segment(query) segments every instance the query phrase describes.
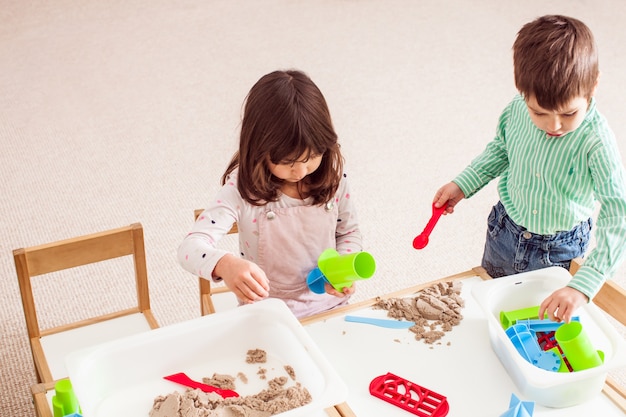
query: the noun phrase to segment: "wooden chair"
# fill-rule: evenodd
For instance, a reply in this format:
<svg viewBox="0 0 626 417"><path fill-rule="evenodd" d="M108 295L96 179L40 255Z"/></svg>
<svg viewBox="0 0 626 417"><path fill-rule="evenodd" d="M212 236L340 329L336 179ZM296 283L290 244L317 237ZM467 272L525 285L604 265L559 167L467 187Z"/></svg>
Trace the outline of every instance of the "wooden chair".
<svg viewBox="0 0 626 417"><path fill-rule="evenodd" d="M199 283L200 299L201 315L214 314L216 310L212 297L213 295L226 293L231 291L225 286L218 286L216 287L211 285L211 278L198 277ZM194 212L194 221L198 218L205 209L196 209ZM227 234L234 234L238 233L237 223L235 223Z"/></svg>
<svg viewBox="0 0 626 417"><path fill-rule="evenodd" d="M142 224L136 223L129 226L31 247L16 249L13 253L30 344L35 368L39 382L49 383L68 376L63 360L69 351L87 347L110 340L159 327L150 309L149 293ZM60 276L59 271L65 271L65 275L71 275L70 269L75 275L78 267L127 256L132 257L133 264L137 303L134 307L45 329L40 328L31 279L37 276L52 278ZM97 279L102 282L103 292L107 289L106 277L98 276ZM80 294L71 294L72 300L79 299ZM58 280L49 282L54 286Z"/></svg>
<svg viewBox="0 0 626 417"><path fill-rule="evenodd" d="M626 310L624 307L626 304L626 290L613 281L608 279L594 298L593 301L596 305L613 317L623 325L626 326ZM574 259L571 263L569 272L573 275L576 273L582 264L582 259Z"/></svg>

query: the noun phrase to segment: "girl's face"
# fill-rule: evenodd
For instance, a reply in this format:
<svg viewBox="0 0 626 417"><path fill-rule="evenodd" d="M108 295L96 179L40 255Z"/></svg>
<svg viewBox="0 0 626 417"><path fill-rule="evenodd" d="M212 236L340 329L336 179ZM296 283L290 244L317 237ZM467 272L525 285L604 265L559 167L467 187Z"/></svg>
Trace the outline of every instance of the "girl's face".
<svg viewBox="0 0 626 417"><path fill-rule="evenodd" d="M534 95L527 98L527 105L530 117L535 125L540 129L546 132L549 137L560 137L575 130L583 123L588 107L589 101L583 97L577 97L571 100L564 106L562 110L556 111L543 109L537 102Z"/></svg>
<svg viewBox="0 0 626 417"><path fill-rule="evenodd" d="M306 152L294 161L290 160L280 161L279 163L275 164L270 161L268 161L270 172L278 178L290 183L297 183L303 179L303 178L312 173L320 166L322 159L322 155L310 154Z"/></svg>

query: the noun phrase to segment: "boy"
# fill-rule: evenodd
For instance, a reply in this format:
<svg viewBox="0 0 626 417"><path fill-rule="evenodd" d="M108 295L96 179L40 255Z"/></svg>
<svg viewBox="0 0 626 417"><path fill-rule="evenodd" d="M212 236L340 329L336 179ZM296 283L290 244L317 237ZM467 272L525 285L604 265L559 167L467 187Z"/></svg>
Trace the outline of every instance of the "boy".
<svg viewBox="0 0 626 417"><path fill-rule="evenodd" d="M437 207L448 204L445 214L453 213L455 205L464 198L469 198L494 178L499 177L498 191L500 200L490 212L482 265L493 278L555 265L569 268L572 259L583 256L588 246L595 202L600 203L596 232L596 246L566 287L557 290L542 302L539 311L540 318L546 313L551 320L569 322L576 309L593 298L605 281L615 272L626 251L626 186L624 169L614 136L604 117L597 111L594 97L599 77L597 52L593 35L587 26L579 20L565 16L552 15L541 17L523 26L513 45L514 74L516 87L520 92L501 114L495 139L451 182L440 188L435 194L434 202Z"/></svg>

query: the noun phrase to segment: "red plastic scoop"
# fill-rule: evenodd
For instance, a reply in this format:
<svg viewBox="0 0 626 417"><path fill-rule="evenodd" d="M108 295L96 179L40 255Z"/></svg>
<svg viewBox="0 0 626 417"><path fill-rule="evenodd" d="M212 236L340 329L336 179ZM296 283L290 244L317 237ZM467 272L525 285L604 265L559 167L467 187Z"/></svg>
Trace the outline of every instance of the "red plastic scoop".
<svg viewBox="0 0 626 417"><path fill-rule="evenodd" d="M416 249L422 249L428 244L429 236L437 222L447 207L447 203L439 208L435 207L433 202L432 209L432 216L424 229L421 234L416 237L413 241L413 247Z"/></svg>
<svg viewBox="0 0 626 417"><path fill-rule="evenodd" d="M238 393L234 391L226 389L222 389L217 387L201 383L193 380L184 373L177 373L169 376L165 376L164 379L186 386L192 388L196 388L202 391L207 393L214 392L224 398L233 397L239 397Z"/></svg>
<svg viewBox="0 0 626 417"><path fill-rule="evenodd" d="M447 415L449 411L449 406L446 397L422 387L407 380L388 372L386 375L382 375L375 378L371 381L369 388L371 395L375 396L415 415L422 417L443 417Z"/></svg>

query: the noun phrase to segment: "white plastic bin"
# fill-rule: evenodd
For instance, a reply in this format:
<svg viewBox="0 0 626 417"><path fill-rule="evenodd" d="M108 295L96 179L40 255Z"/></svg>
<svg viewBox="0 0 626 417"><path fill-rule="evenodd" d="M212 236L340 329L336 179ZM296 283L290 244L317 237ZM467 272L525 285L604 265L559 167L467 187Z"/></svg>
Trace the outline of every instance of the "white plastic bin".
<svg viewBox="0 0 626 417"><path fill-rule="evenodd" d="M500 322L500 312L516 310L540 305L543 300L555 290L566 285L572 277L568 271L558 266L500 278L477 283L472 290L472 294L485 313L489 330L490 341L493 349L524 397L544 406L559 408L572 406L583 402L600 393L609 370L626 365L626 343L601 310L591 302L575 312L596 349L603 351L605 356L603 365L586 370L569 373L552 372L538 368L522 358L506 334Z"/></svg>
<svg viewBox="0 0 626 417"><path fill-rule="evenodd" d="M184 372L193 379L198 381L215 373L235 376L242 371L247 377L247 383L237 382L236 391L241 395L255 394L267 387L267 381L277 376L285 375L285 366L293 367L296 381L308 390L312 397L311 403L280 414L285 417L306 416L345 401L347 397L347 388L305 330L281 300L269 299L263 301L128 337L70 354L66 359L70 379L85 417L130 417L147 416L155 397L177 391L184 392L185 387L163 380L164 376ZM267 354L267 363L246 364L246 356L249 349L263 349ZM260 366L267 370L266 380L260 379L257 374Z"/></svg>

